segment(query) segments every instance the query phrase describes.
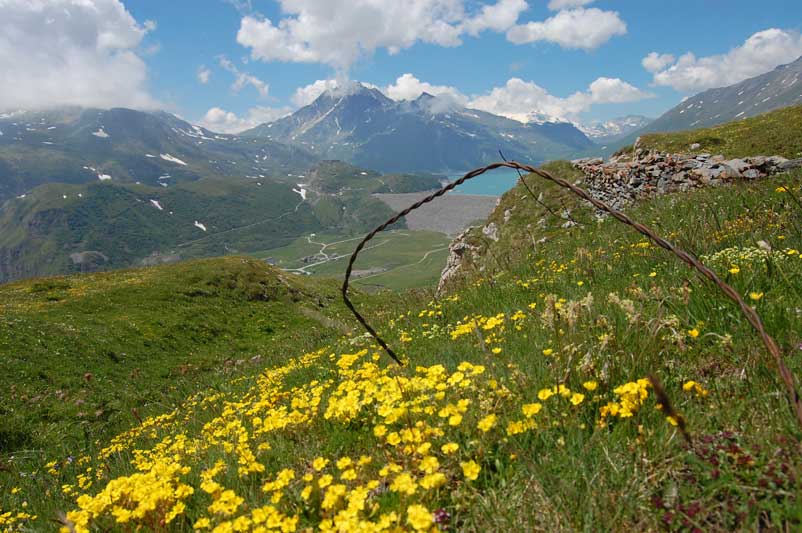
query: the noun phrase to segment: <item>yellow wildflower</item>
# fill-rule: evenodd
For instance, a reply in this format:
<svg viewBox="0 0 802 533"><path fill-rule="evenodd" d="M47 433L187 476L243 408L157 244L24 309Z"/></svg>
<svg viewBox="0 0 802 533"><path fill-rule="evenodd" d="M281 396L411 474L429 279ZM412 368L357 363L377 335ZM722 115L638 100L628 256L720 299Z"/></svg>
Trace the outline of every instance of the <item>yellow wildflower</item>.
<svg viewBox="0 0 802 533"><path fill-rule="evenodd" d="M329 461L326 459L322 457L318 457L313 461L312 466L315 470L319 472L325 468Z"/></svg>
<svg viewBox="0 0 802 533"><path fill-rule="evenodd" d="M447 455L451 454L455 452L459 449L459 444L452 442L451 442L441 446L441 452Z"/></svg>
<svg viewBox="0 0 802 533"><path fill-rule="evenodd" d="M531 403L529 404L525 404L521 407L523 415L529 418L539 413L542 409L542 404L538 403Z"/></svg>
<svg viewBox="0 0 802 533"><path fill-rule="evenodd" d="M486 432L493 428L496 425L497 417L495 414L491 414L478 421L477 428L483 432Z"/></svg>
<svg viewBox="0 0 802 533"><path fill-rule="evenodd" d="M462 469L465 478L472 481L477 479L480 472L482 468L474 461L473 460L466 462L461 462L460 465Z"/></svg>
<svg viewBox="0 0 802 533"><path fill-rule="evenodd" d="M433 524L434 520L431 512L424 506L417 504L413 504L408 507L407 512L407 523L417 531L424 530L428 530Z"/></svg>

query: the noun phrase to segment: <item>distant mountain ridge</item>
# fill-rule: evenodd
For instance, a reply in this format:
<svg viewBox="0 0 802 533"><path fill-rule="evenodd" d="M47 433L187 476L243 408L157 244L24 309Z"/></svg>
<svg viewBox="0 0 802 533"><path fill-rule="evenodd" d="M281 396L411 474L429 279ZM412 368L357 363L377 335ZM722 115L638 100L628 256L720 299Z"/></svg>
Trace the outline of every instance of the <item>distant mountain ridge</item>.
<svg viewBox="0 0 802 533"><path fill-rule="evenodd" d="M0 283L25 277L90 271L175 261L184 258L255 252L283 246L308 233L327 231L349 235L364 231L392 215L390 209L371 194L428 190L440 185L433 176L387 175L337 162L321 162L306 149L260 138L217 134L164 112L145 112L119 108L108 110L66 108L52 111L7 113L0 118Z"/></svg>
<svg viewBox="0 0 802 533"><path fill-rule="evenodd" d="M643 128L636 131L617 142L616 147L632 144L639 136L647 133L668 132L704 128L759 115L778 109L800 104L802 103L802 56L791 63L779 66L771 71L730 86L706 90L685 100Z"/></svg>
<svg viewBox="0 0 802 533"><path fill-rule="evenodd" d="M243 136L286 142L303 148L324 159L340 159L358 166L393 172L439 172L460 171L499 159L498 150L502 150L508 158L534 162L567 156L593 145L591 141L572 124L561 122L532 123L526 124L482 111L464 108L449 99L423 94L413 101L394 101L380 91L357 83L344 91L326 91L313 102L289 116L244 132Z"/></svg>
<svg viewBox="0 0 802 533"><path fill-rule="evenodd" d="M622 138L633 132L648 126L654 119L639 115L630 115L622 117L616 118L601 122L600 121L583 124L577 124L577 127L589 138L597 144L601 144L610 143Z"/></svg>
<svg viewBox="0 0 802 533"><path fill-rule="evenodd" d="M269 174L283 175L308 168L317 162L317 158L302 148L268 140L258 143L232 135L218 134L191 124L165 112L145 112L122 108L106 110L74 108L65 108L51 111L11 113L0 116L0 201L26 193L34 187L51 182L77 184L104 181L119 183L138 183L164 187L179 181L191 181L210 176L264 177Z"/></svg>

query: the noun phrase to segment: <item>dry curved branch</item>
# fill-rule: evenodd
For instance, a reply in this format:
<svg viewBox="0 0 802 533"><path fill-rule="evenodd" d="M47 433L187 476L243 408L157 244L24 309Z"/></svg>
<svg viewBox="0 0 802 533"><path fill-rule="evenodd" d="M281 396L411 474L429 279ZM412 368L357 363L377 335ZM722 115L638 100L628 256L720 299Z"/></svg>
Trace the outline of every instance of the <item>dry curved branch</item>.
<svg viewBox="0 0 802 533"><path fill-rule="evenodd" d="M500 168L515 169L536 175L569 190L598 209L605 212L622 223L631 227L693 268L714 284L730 299L735 303L761 338L773 361L786 390L787 396L799 424L802 429L802 405L793 374L785 364L779 348L774 340L766 331L761 319L755 310L747 304L738 292L692 255L675 246L655 233L648 227L633 220L625 214L592 196L585 190L565 180L540 169L513 161L495 162L474 170L432 194L420 200L391 218L368 234L355 249L348 263L342 288L343 301L357 319L396 363L402 364L399 358L394 352L354 307L348 296L349 283L354 263L367 242L371 240L374 236L421 206L447 193L463 183L488 171ZM525 183L523 175L520 179Z"/></svg>

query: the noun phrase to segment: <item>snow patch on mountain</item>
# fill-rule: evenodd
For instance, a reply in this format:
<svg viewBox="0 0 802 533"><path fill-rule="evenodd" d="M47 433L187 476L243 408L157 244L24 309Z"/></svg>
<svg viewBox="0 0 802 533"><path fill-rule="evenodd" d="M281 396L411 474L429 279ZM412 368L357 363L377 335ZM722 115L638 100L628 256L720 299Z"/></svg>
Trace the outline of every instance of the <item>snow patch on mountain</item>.
<svg viewBox="0 0 802 533"><path fill-rule="evenodd" d="M594 140L607 138L624 136L645 126L652 122L652 119L638 115L631 115L623 117L617 118L605 121L599 121L582 124L575 122L575 126L583 132L588 137Z"/></svg>
<svg viewBox="0 0 802 533"><path fill-rule="evenodd" d="M92 136L93 135L100 138L109 138L110 136L109 134L105 132L104 128L102 126L96 131L92 132Z"/></svg>
<svg viewBox="0 0 802 533"><path fill-rule="evenodd" d="M160 157L164 160L178 164L185 166L187 165L187 163L169 154L160 154Z"/></svg>

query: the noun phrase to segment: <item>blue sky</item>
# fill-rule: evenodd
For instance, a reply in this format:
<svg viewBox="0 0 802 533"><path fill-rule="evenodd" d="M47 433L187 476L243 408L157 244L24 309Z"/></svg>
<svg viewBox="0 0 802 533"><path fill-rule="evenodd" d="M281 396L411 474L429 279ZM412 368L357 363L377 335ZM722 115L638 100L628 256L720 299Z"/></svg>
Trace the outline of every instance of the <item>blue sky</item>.
<svg viewBox="0 0 802 533"><path fill-rule="evenodd" d="M91 78L95 69L108 73L94 82L100 97L78 92L61 94L70 81L40 78L44 74L27 72L18 59L0 57L0 67L7 67L19 79L53 87L41 104L57 103L60 97L74 103L164 107L188 119L231 130L296 109L328 85L321 80L357 80L375 85L396 98L411 98L424 89L458 99L463 104L524 120L534 111L586 122L634 113L656 117L688 95L713 86L727 85L766 71L802 55L802 1L709 0L701 1L485 0L93 0L95 11L77 14L74 0L52 0L52 14L32 13L25 0L12 0L0 8L0 19L17 20L19 26L47 18L50 32L64 31L57 41L62 48L74 37L85 77ZM93 33L98 43L112 30L123 42L83 49L81 32ZM3 100L38 105L33 96L0 94ZM51 78L73 76L65 66L53 65ZM38 45L20 38L19 49ZM60 13L73 10L72 16L62 22ZM655 52L647 70L644 58ZM202 67L209 73L207 78L198 77ZM72 27L76 18L82 19L81 27Z"/></svg>

